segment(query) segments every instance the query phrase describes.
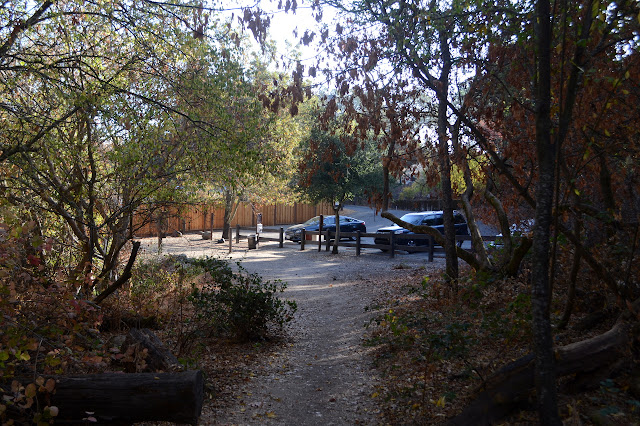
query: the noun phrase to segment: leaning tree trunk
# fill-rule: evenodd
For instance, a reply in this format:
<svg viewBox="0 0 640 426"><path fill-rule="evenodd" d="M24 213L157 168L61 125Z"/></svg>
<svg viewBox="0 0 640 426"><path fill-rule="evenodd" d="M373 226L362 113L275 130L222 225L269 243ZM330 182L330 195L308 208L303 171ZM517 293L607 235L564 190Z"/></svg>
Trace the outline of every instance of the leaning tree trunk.
<svg viewBox="0 0 640 426"><path fill-rule="evenodd" d="M471 242L472 250L482 269L492 271L494 267L488 256L482 236L475 220L471 203L475 190L468 159L468 152L460 146L459 139L459 134L461 122L458 118L452 130L452 143L454 150L454 157L463 170L463 176L465 184L465 191L460 195L463 210L464 210L471 238Z"/></svg>
<svg viewBox="0 0 640 426"><path fill-rule="evenodd" d="M471 401L460 414L449 421L448 425L487 425L497 423L527 402L534 392L535 382L536 358L534 354L529 354L504 366L487 379ZM613 328L602 334L589 339L558 348L554 354L557 361L557 376L567 376L574 375L577 380L584 378L593 380L596 384L603 379L598 372L609 369L628 354L629 347L636 338L633 332L634 326L637 327L637 321L619 320Z"/></svg>
<svg viewBox="0 0 640 426"><path fill-rule="evenodd" d="M133 244L131 253L128 261L122 274L116 281L111 284L101 293L95 298L94 303L100 304L103 301L110 295L120 288L130 279L131 275L132 268L134 264L141 244L139 241L134 241Z"/></svg>
<svg viewBox="0 0 640 426"><path fill-rule="evenodd" d="M570 273L569 288L566 305L561 319L557 328L561 330L566 328L569 322L572 313L576 295L576 284L581 262L581 255L579 250L575 250L573 255L572 266ZM582 230L582 221L579 215L575 225L576 229L576 235L580 237Z"/></svg>

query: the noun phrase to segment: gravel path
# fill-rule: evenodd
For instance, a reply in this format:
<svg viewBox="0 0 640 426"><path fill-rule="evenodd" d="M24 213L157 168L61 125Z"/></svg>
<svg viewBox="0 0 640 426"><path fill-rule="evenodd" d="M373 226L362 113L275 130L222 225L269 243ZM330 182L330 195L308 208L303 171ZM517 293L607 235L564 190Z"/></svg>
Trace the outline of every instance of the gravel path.
<svg viewBox="0 0 640 426"><path fill-rule="evenodd" d="M165 240L165 252L193 255L214 255L241 261L243 267L249 271L258 273L266 279L281 279L289 284L283 296L298 303L296 319L290 328L291 342L264 365L262 371L235 392L236 404L221 411L213 411L205 406L199 424L247 425L256 424L291 425L343 425L360 424L373 425L382 423L373 393L378 379L362 342L366 324L375 313L365 310L384 290L384 279L399 273L400 269L424 267L426 274L443 266L443 259L437 257L433 263L428 263L426 254L407 254L400 252L393 259L377 250L366 249L360 257L355 257L355 249L343 248L337 256L325 251L318 252L315 245L302 252L300 246L289 243L279 249L276 243L260 243L258 251L236 247L230 256L222 246L187 236ZM375 228L386 225L384 219L374 217L367 225L377 222ZM358 217L358 211L348 210L342 214ZM147 254L154 251L148 242L146 246ZM361 217L372 213L362 209Z"/></svg>
<svg viewBox="0 0 640 426"><path fill-rule="evenodd" d="M394 259L380 254L371 253L358 257L348 251L335 255L325 252L279 249L275 247L249 251L243 256L242 265L251 272L257 272L267 279L283 279L289 284L284 297L298 302L297 318L291 329L292 343L281 351L269 364L262 374L252 379L245 389L238 390L237 405L221 413L215 413L211 424L345 425L354 424L378 424L380 414L372 397L377 378L366 355L367 350L362 345L364 326L373 313L364 311L382 289L373 280L379 283L380 277L392 275L400 263L403 267L416 266L441 267L441 261L426 265L423 259L409 255ZM202 415L203 425L207 416Z"/></svg>

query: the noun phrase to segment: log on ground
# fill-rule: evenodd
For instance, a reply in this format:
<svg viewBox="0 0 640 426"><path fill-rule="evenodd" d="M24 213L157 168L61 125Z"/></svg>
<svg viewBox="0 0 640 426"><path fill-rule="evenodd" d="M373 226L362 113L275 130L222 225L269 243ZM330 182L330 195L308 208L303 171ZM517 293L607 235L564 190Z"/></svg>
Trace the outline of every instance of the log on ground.
<svg viewBox="0 0 640 426"><path fill-rule="evenodd" d="M449 421L448 425L488 425L500 420L522 405L532 394L534 387L535 359L533 355L529 354L501 368L488 379L483 388L465 408L460 414ZM574 374L588 374L609 366L627 354L632 337L630 324L620 321L609 331L589 339L556 349L556 371L558 377Z"/></svg>
<svg viewBox="0 0 640 426"><path fill-rule="evenodd" d="M107 423L129 423L147 421L168 421L180 424L196 424L201 413L204 396L204 381L202 372L193 370L179 373L109 373L79 376L57 377L55 391L51 398L50 405L60 408L56 422L61 424L78 423L86 423L88 418L95 418L98 424Z"/></svg>
<svg viewBox="0 0 640 426"><path fill-rule="evenodd" d="M177 358L167 349L159 338L149 329L134 329L130 330L124 345L125 347L131 345L138 345L142 348L147 349L147 355L146 362L149 370L154 371L162 370L163 371L177 371L182 370L182 366Z"/></svg>

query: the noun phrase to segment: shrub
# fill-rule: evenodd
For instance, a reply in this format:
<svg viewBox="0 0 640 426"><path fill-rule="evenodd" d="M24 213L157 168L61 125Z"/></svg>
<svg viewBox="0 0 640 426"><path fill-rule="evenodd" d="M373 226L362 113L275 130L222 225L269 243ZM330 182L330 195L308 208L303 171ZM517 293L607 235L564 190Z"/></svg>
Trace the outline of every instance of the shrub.
<svg viewBox="0 0 640 426"><path fill-rule="evenodd" d="M197 259L193 263L202 267L207 274L202 288L194 288L189 299L195 308L199 320L206 319L212 333L218 333L229 334L240 340L254 340L266 338L268 333L274 329L281 330L284 325L293 319L297 306L294 301L282 300L277 295L286 289L286 284L280 280L270 281L265 281L257 274L250 274L238 263L238 272L234 272L228 263L221 260L211 258Z"/></svg>

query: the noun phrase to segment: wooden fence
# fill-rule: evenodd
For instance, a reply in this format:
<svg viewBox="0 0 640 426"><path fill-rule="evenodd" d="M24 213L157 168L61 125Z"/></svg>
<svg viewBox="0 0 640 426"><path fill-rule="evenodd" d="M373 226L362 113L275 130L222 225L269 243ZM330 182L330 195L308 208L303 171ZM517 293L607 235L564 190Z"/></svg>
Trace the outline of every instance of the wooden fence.
<svg viewBox="0 0 640 426"><path fill-rule="evenodd" d="M156 209L150 219L148 214L139 213L134 216L133 223L134 232L136 237L144 237L157 236L160 228L164 234L170 235L179 231L183 233L222 229L224 220L224 206L220 205L202 204L171 207L162 210ZM294 203L293 205L277 204L258 207L248 202L242 202L234 218L231 222L231 227L255 227L257 223L257 214L262 213L262 226L273 226L300 223L320 214L329 215L333 214L333 206L328 203L321 203L316 205L300 203Z"/></svg>
<svg viewBox="0 0 640 426"><path fill-rule="evenodd" d="M355 248L355 255L360 257L362 248L378 249L389 253L390 257L395 257L395 252L399 250L411 253L424 252L428 254L428 262L434 262L434 253L444 253L444 248L435 244L433 237L426 234L411 234L411 239L414 245L408 245L406 239L404 241L395 234L387 232L379 233L345 232L340 231L341 239L338 243L338 247L346 247ZM306 246L316 247L321 252L324 246L325 251L329 252L334 243L335 231L309 231L302 229L300 245L300 250L305 250ZM248 234L241 234L241 226L236 226L235 237L229 240L229 254L233 251L232 241L238 244L241 239L252 240L249 244L249 249L257 249L255 229L244 229ZM280 228L278 237L269 237L259 236L259 241L267 241L278 242L280 249L284 247L285 240L284 235L284 228ZM456 235L456 241L460 248L465 241L471 241L471 235ZM483 242L495 242L498 236L482 236ZM361 240L364 238L374 238L373 244ZM384 240L384 243L375 243L375 240ZM348 238L350 241L343 241L342 238ZM472 245L468 250L473 252Z"/></svg>

